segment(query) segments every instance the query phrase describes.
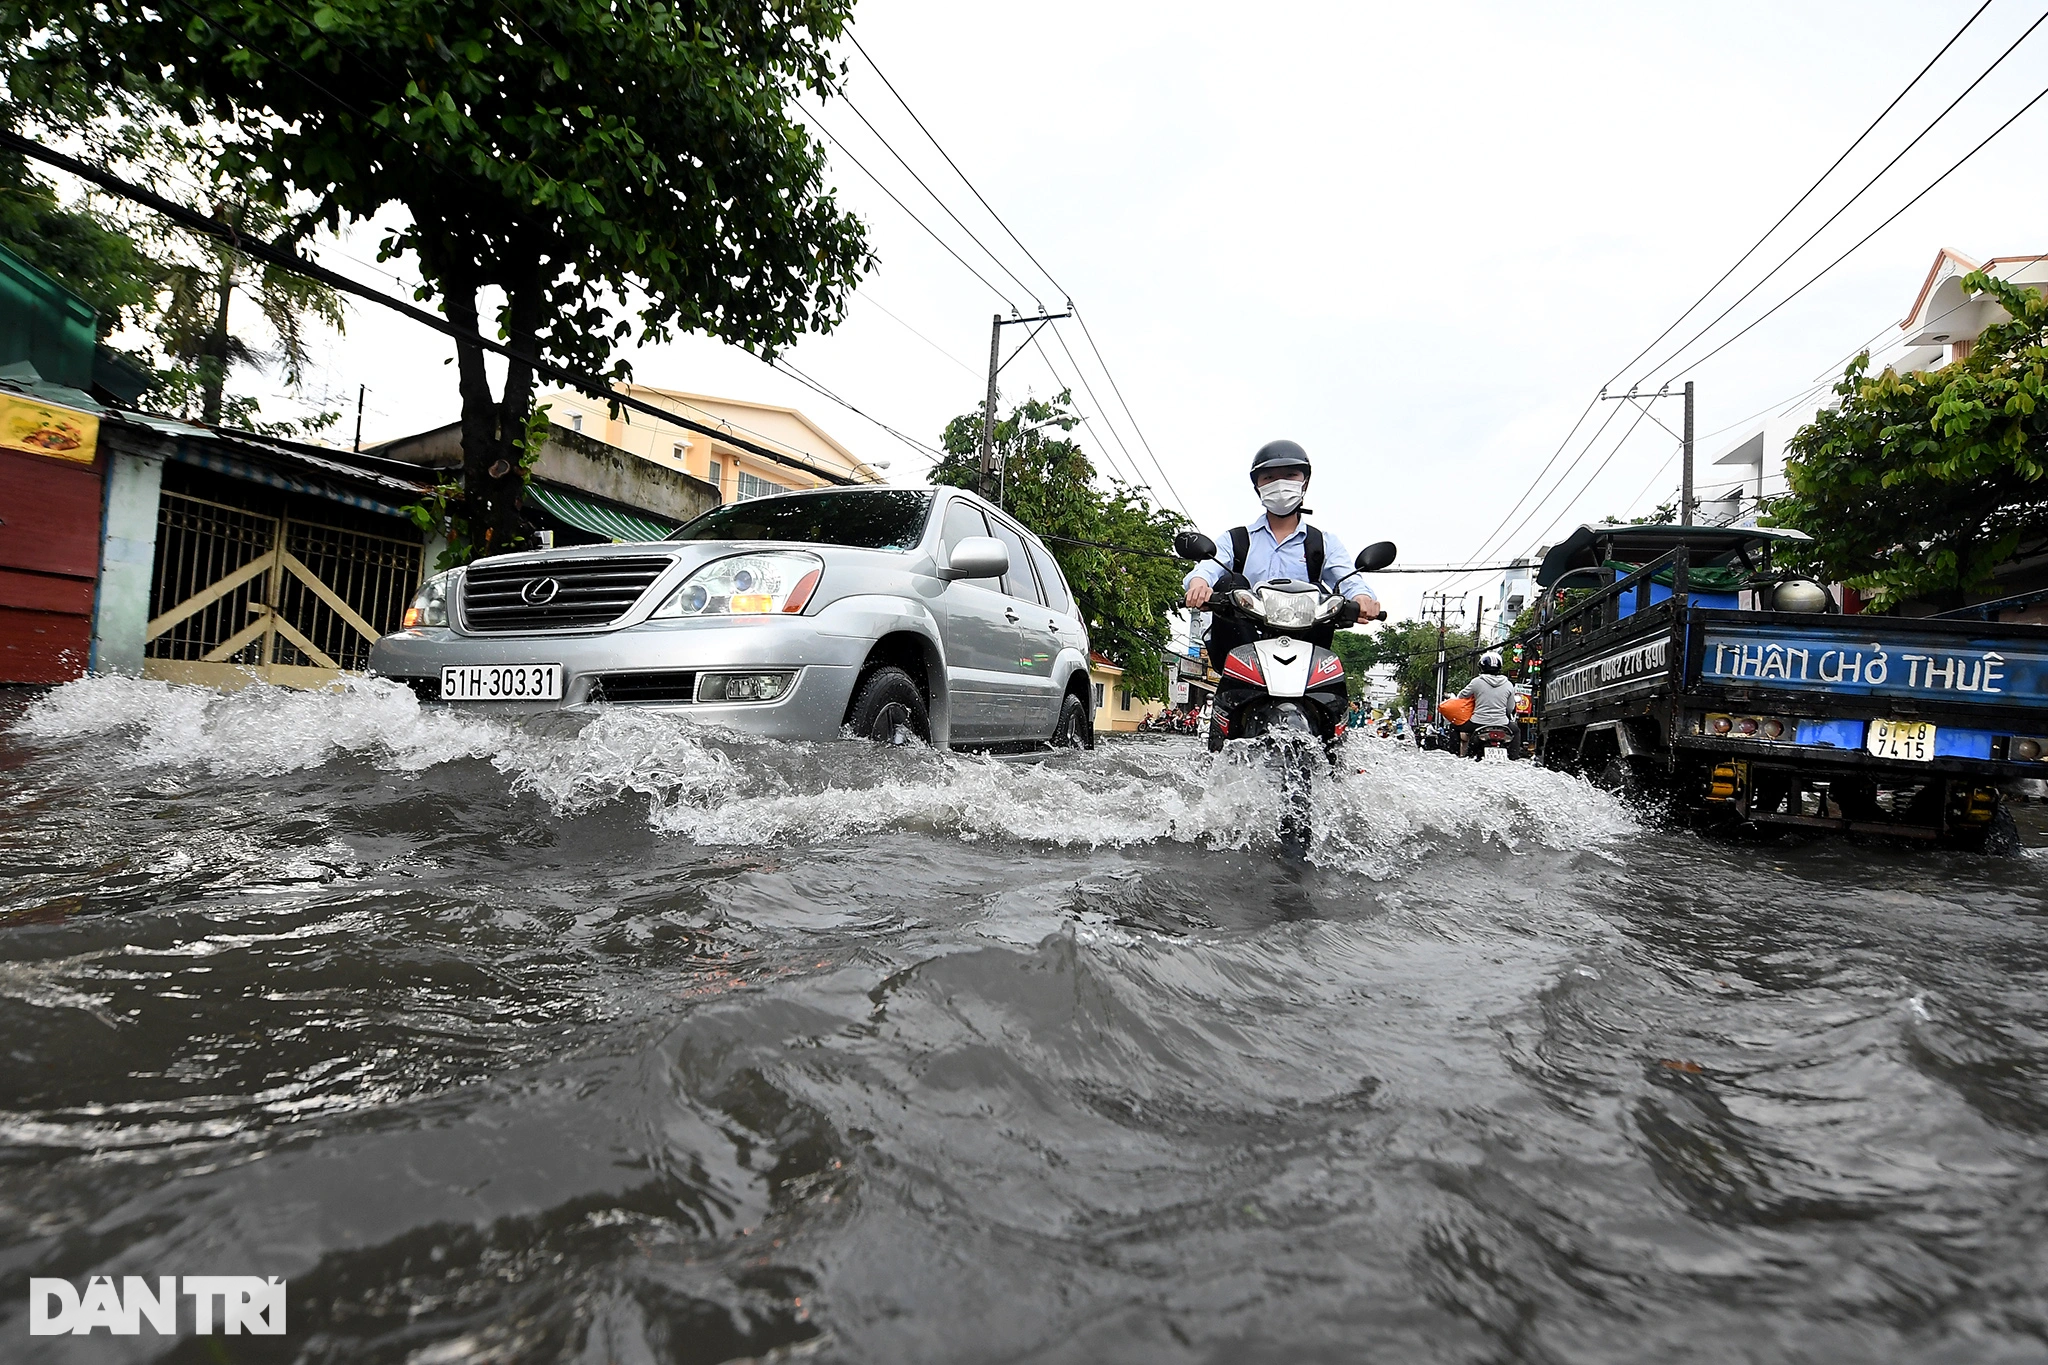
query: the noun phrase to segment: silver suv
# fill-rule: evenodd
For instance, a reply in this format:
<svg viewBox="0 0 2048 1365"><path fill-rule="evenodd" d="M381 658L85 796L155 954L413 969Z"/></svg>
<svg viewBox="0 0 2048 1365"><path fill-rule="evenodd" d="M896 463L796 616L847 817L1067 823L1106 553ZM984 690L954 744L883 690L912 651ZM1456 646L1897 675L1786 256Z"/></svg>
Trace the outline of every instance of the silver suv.
<svg viewBox="0 0 2048 1365"><path fill-rule="evenodd" d="M405 627L374 645L370 672L407 683L425 700L524 714L590 704L669 709L763 736L812 740L843 735L973 746L1030 742L1093 746L1088 634L1055 560L1036 537L980 498L959 489L841 488L746 501L714 509L660 542L582 547L490 557L428 580L405 615Z"/></svg>

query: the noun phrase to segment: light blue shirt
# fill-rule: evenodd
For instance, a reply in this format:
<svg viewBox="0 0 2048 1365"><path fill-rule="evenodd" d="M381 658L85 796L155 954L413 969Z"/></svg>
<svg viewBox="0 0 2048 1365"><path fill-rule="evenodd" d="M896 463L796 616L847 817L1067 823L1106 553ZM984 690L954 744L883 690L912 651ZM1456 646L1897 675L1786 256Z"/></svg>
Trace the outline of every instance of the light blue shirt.
<svg viewBox="0 0 2048 1365"><path fill-rule="evenodd" d="M1239 570L1252 585L1272 578L1307 579L1305 517L1285 540L1277 542L1269 529L1267 515L1263 513L1245 525L1250 535L1245 562ZM1352 568L1352 555L1337 536L1325 530L1323 534L1324 554L1322 587L1350 598L1368 590L1364 576ZM1226 570L1226 565L1213 559L1200 562L1183 580L1184 590L1199 577L1213 586ZM1230 555L1231 543L1227 532L1215 537L1219 559Z"/></svg>

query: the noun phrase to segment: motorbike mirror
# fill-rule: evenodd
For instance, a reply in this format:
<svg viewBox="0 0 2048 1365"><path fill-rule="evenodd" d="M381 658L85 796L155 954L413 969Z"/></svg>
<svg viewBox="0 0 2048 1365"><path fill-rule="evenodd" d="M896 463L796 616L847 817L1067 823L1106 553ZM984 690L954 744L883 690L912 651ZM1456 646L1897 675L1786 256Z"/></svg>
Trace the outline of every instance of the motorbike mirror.
<svg viewBox="0 0 2048 1365"><path fill-rule="evenodd" d="M1216 544L1208 537L1199 531L1189 530L1178 533L1174 539L1174 549L1177 556L1183 559L1199 561L1213 558L1216 554Z"/></svg>
<svg viewBox="0 0 2048 1365"><path fill-rule="evenodd" d="M1355 568L1361 572L1369 572L1384 568L1394 562L1397 555L1396 543L1383 541L1370 544L1360 551L1355 561Z"/></svg>

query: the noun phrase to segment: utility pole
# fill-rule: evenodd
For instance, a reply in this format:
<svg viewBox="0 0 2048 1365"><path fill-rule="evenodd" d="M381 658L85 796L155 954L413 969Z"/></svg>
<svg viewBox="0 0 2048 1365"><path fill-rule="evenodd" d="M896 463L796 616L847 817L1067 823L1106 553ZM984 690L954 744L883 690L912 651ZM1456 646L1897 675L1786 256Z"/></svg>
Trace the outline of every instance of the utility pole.
<svg viewBox="0 0 2048 1365"><path fill-rule="evenodd" d="M1028 322L1038 324L1010 357L1012 359L1047 325L1055 320L1072 316L1071 311L1057 314L1044 314L1006 319L999 314L994 315L992 321L990 354L980 451L979 473L980 491L985 498L996 488L996 475L993 445L998 374L1009 363L1000 356L1001 329L1005 326Z"/></svg>
<svg viewBox="0 0 2048 1365"><path fill-rule="evenodd" d="M1479 598L1477 606L1477 623L1475 627L1475 646L1484 649L1483 632L1484 628L1485 603L1483 593Z"/></svg>
<svg viewBox="0 0 2048 1365"><path fill-rule="evenodd" d="M1682 388L1684 414L1681 439L1682 453L1682 476L1679 525L1689 527L1693 524L1694 494L1694 422L1695 398L1694 381L1687 380ZM1642 393L1633 388L1623 394L1607 394L1604 389L1599 396L1602 401L1628 401L1641 405L1648 401L1677 395L1667 385L1654 393Z"/></svg>
<svg viewBox="0 0 2048 1365"><path fill-rule="evenodd" d="M1434 705L1440 708L1447 689L1447 637L1449 604L1452 599L1450 595L1442 593L1425 593L1423 601L1423 614L1425 621L1429 612L1429 601L1434 597L1439 620L1439 634L1434 677ZM1458 594L1456 600L1460 603L1459 612L1462 621L1464 594Z"/></svg>
<svg viewBox="0 0 2048 1365"><path fill-rule="evenodd" d="M1694 382L1689 380L1684 384L1683 427L1683 463L1680 525L1689 527L1693 524L1694 436Z"/></svg>
<svg viewBox="0 0 2048 1365"><path fill-rule="evenodd" d="M980 490L985 497L994 483L993 451L992 438L997 390L997 376L999 371L1000 342L1003 319L999 313L993 316L979 468Z"/></svg>
<svg viewBox="0 0 2048 1365"><path fill-rule="evenodd" d="M353 449L358 453L361 449L361 443L362 423L366 385L359 384L358 407L356 417L354 442Z"/></svg>

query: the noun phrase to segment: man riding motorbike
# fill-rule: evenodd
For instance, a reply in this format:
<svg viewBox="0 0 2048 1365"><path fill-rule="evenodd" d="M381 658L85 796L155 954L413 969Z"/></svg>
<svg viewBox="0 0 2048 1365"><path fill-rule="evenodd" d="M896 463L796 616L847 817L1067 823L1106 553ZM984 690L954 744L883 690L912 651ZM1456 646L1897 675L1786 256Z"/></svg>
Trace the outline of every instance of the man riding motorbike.
<svg viewBox="0 0 2048 1365"><path fill-rule="evenodd" d="M1265 512L1216 538L1217 557L1198 564L1184 579L1187 607L1202 611L1212 596L1213 585L1227 571L1235 571L1254 584L1277 577L1318 583L1330 591L1347 595L1357 604L1361 621L1374 618L1381 610L1379 602L1352 566L1352 558L1337 537L1305 522L1303 504L1312 471L1308 453L1295 441L1275 440L1260 448L1251 462L1250 477ZM1238 618L1212 613L1208 637L1209 659L1219 673L1231 650L1257 637L1256 627ZM1334 622L1308 638L1327 649L1335 630ZM1213 750L1222 748L1222 734L1212 723L1208 745Z"/></svg>
<svg viewBox="0 0 2048 1365"><path fill-rule="evenodd" d="M1485 747L1483 736L1488 729L1504 729L1508 736L1506 748L1509 759L1519 759L1520 751L1515 714L1517 691L1513 683L1502 674L1502 656L1494 650L1481 655L1478 674L1456 695L1474 701L1473 713L1467 725L1459 727L1464 734L1468 751L1466 756L1483 759Z"/></svg>

